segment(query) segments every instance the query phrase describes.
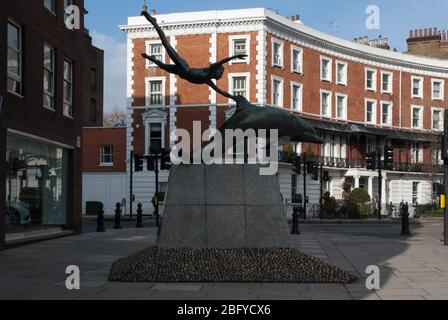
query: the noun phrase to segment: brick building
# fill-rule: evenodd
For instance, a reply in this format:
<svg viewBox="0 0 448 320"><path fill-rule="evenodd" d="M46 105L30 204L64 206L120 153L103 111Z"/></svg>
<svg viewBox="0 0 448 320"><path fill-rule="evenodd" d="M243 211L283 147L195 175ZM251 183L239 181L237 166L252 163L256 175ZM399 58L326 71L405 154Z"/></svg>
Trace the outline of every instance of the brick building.
<svg viewBox="0 0 448 320"><path fill-rule="evenodd" d="M83 212L85 212L87 201L103 202L106 214L112 214L115 209L115 204L127 196L125 187L126 179L126 127L98 128L92 127L83 129L83 158L82 162L83 182Z"/></svg>
<svg viewBox="0 0 448 320"><path fill-rule="evenodd" d="M81 158L83 114L91 106L85 102L90 100L90 79L92 64L88 56L92 49L91 40L84 28L84 0L62 1L49 0L41 1L24 1L2 0L0 6L0 95L3 101L0 111L0 219L0 247L19 234L28 234L31 238L37 231L40 237L45 235L47 230L54 234L56 228L81 233ZM77 5L81 12L79 30L69 30L65 23L66 18L65 7L71 4ZM99 60L93 64L100 64Z"/></svg>
<svg viewBox="0 0 448 320"><path fill-rule="evenodd" d="M231 62L226 68L225 76L216 84L231 93L244 95L253 103L284 108L309 120L326 140L323 146L298 144L293 146L298 153L306 152L309 157L323 162L331 180L325 183L325 189L338 199L343 195L341 185L347 180L355 187L365 188L374 199L378 193L378 173L364 169L366 153L388 144L394 148L395 169L384 173L383 204L392 202L427 203L433 201L433 190L442 181L439 142L444 110L447 105L448 65L445 61L390 51L387 43L382 47L339 39L305 26L298 17L286 18L266 9L251 9L179 13L156 15L172 46L194 67L201 67L237 53L247 53L247 59ZM152 144L160 144L164 147L174 146L169 134L176 128L192 130L192 121L202 121L202 130L218 127L235 111L229 101L206 86L193 85L150 64L140 56L144 51L168 63L169 59L152 26L142 17L130 17L127 24L120 27L128 36L128 53L127 90L128 104L127 155L131 150L138 154L146 154ZM279 179L285 201L290 201L293 193L302 191L303 179L292 174L288 166L280 170ZM154 188L152 172L142 172L133 179L142 187L135 192L137 201L148 205ZM319 183L309 180L310 208L319 203ZM161 182L166 182L169 173L165 172Z"/></svg>
<svg viewBox="0 0 448 320"><path fill-rule="evenodd" d="M407 40L408 48L408 53L413 55L431 57L442 59L448 59L448 31L440 31L436 28L429 28L425 29L411 30L409 37Z"/></svg>

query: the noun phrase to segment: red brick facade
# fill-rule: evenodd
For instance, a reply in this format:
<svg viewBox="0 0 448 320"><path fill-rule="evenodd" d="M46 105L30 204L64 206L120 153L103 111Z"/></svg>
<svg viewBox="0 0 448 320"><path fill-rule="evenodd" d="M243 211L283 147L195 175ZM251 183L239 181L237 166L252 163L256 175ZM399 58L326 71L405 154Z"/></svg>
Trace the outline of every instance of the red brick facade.
<svg viewBox="0 0 448 320"><path fill-rule="evenodd" d="M383 49L374 49L366 45L354 45L353 53L343 54L312 46L298 44L293 35L281 36L282 27L270 24L269 20L263 22L265 27L255 31L242 25L238 30L221 31L211 28L201 33L180 22L178 28L192 29L192 34L177 32L173 35L168 32L168 38L173 41L177 51L194 67L203 67L209 64L211 60L218 61L231 55L230 49L230 37L239 35L250 38L248 50L250 57L250 63L230 63L225 66L225 74L216 84L224 90L230 91L229 73L245 73L251 75L248 84L250 93L249 100L254 103L272 104L272 76L283 79L283 107L291 110L291 83L296 82L302 84L302 110L298 114L306 118L334 124L361 124L368 133L354 134L347 134L346 159L363 162L366 154L367 140L380 138L388 131L397 133L389 142L394 147L395 161L402 163L411 163L412 139L400 140L400 132L413 132L429 138L427 142L420 142L423 152L423 159L425 164L431 165L432 153L438 132L432 131L432 108L446 108L448 104L448 67L441 71L430 71L428 65L440 63L436 60L427 60L423 62L413 62L414 58ZM142 32L139 36L132 36L133 49L132 72L133 123L132 144L136 153L144 153L145 127L141 116L145 111L145 85L147 77L165 77L165 108L161 108L167 113L165 132L165 145L168 145L170 125L170 104L170 93L174 87L175 93L176 118L174 122L177 128L183 128L190 131L194 120L201 121L203 131L209 128L215 117L217 128L225 121L225 112L228 108L228 99L218 94L216 115L209 106L214 105L210 89L206 86L192 85L177 77L176 83L172 84L170 75L157 68L146 68L145 61L140 54L146 51L145 42L149 40L158 40L158 37L145 37ZM321 116L321 90L326 90L332 93L332 118ZM347 95L347 118L342 121L336 119L336 93ZM302 72L298 73L291 71L292 46L299 48L303 51ZM273 66L272 39L282 42L283 48L283 67ZM432 99L432 80L436 79L444 80L445 98L441 101ZM423 107L423 129L412 129L412 105ZM412 76L423 77L424 99L412 98ZM376 101L375 125L366 123L366 99L372 99ZM392 102L391 125L380 125L382 117L381 102ZM321 57L331 59L331 81L321 81ZM337 62L347 63L347 85L337 84ZM366 69L376 70L376 91L366 90ZM382 72L392 74L391 93L382 93ZM316 156L323 156L320 146L304 144L303 151L311 149ZM158 16L158 20L172 19L171 24L176 24L174 18L168 16ZM241 21L253 19L243 15L248 11L241 10ZM283 17L276 16L272 19L284 20L279 24L288 24ZM334 47L339 46L340 39L332 38ZM384 56L384 63L378 62L374 56L379 57ZM169 64L170 60L167 55L164 60ZM180 19L185 19L184 14L179 14ZM444 69L438 66L431 69ZM155 34L149 28L148 33ZM370 49L377 50L373 54ZM439 74L429 75L430 72Z"/></svg>
<svg viewBox="0 0 448 320"><path fill-rule="evenodd" d="M126 172L126 128L83 128L83 152L82 171L90 173L96 172L100 173L113 172ZM102 146L112 146L113 150L113 163L107 165L101 164L101 159L100 150Z"/></svg>

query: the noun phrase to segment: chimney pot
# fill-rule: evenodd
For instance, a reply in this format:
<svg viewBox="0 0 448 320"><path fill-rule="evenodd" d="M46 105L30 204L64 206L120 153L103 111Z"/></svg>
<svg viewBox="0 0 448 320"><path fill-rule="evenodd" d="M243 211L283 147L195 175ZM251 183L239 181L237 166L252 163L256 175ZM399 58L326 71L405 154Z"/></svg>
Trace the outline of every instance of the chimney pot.
<svg viewBox="0 0 448 320"><path fill-rule="evenodd" d="M364 36L364 44L368 44L368 36Z"/></svg>
<svg viewBox="0 0 448 320"><path fill-rule="evenodd" d="M438 34L438 28L434 28L434 35L437 36Z"/></svg>
<svg viewBox="0 0 448 320"><path fill-rule="evenodd" d="M154 15L152 16L157 15L157 11L154 9L152 10L151 11L151 15Z"/></svg>
<svg viewBox="0 0 448 320"><path fill-rule="evenodd" d="M423 36L423 30L421 29L419 29L419 38L422 38Z"/></svg>
<svg viewBox="0 0 448 320"><path fill-rule="evenodd" d="M447 42L448 40L448 33L447 32L443 32L442 37L442 42Z"/></svg>
<svg viewBox="0 0 448 320"><path fill-rule="evenodd" d="M409 37L409 39L412 39L413 37L413 30L410 30Z"/></svg>

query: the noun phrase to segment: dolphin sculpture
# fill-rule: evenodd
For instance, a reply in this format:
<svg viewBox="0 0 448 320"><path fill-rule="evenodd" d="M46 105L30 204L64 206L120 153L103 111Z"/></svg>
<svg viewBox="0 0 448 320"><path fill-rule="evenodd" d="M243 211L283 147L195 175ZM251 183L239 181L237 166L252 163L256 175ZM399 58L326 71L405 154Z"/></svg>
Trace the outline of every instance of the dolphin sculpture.
<svg viewBox="0 0 448 320"><path fill-rule="evenodd" d="M219 129L223 137L226 129L240 129L244 131L250 129L256 129L254 130L264 129L268 130L277 129L279 138L284 138L284 140L294 142L304 142L318 144L322 144L323 140L318 136L314 128L307 122L301 118L293 115L292 113L284 109L266 106L256 106L247 101L243 96L237 96L233 98L237 104L237 108L236 113L221 126Z"/></svg>

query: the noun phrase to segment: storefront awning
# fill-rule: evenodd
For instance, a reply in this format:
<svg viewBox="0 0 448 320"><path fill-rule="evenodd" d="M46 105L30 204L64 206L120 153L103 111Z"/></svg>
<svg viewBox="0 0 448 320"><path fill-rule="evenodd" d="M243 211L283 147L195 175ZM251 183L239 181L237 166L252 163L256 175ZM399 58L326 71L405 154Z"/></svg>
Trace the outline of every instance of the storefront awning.
<svg viewBox="0 0 448 320"><path fill-rule="evenodd" d="M429 142L436 143L440 141L439 135L399 130L392 130L370 127L362 124L354 123L341 123L312 119L305 119L317 130L326 131L350 135L355 134L359 134L379 136L392 140L412 141L423 142Z"/></svg>

